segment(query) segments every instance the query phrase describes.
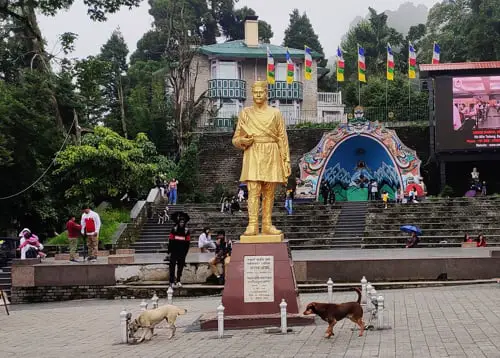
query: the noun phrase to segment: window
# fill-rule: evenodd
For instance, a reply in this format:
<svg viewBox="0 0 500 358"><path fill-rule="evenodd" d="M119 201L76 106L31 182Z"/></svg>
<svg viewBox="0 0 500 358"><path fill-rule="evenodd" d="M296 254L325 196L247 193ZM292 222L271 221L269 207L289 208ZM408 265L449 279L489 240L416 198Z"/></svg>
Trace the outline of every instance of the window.
<svg viewBox="0 0 500 358"><path fill-rule="evenodd" d="M278 106L284 118L287 125L294 125L298 123L301 109L300 102L295 100L278 100Z"/></svg>
<svg viewBox="0 0 500 358"><path fill-rule="evenodd" d="M214 103L218 109L216 117L219 118L231 118L237 116L241 110L243 106L242 102L236 99L219 99Z"/></svg>
<svg viewBox="0 0 500 358"><path fill-rule="evenodd" d="M287 79L287 63L277 63L276 68L276 80L279 81L286 81ZM294 81L300 81L301 77L300 64L295 64L295 68Z"/></svg>
<svg viewBox="0 0 500 358"><path fill-rule="evenodd" d="M212 61L211 70L211 79L242 79L243 77L242 68L240 63L232 61L222 61L216 60Z"/></svg>

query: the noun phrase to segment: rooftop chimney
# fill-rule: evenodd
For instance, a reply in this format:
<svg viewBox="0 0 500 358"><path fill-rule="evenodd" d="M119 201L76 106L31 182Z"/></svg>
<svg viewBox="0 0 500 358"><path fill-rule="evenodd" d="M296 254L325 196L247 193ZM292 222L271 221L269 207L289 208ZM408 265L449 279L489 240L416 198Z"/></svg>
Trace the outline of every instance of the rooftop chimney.
<svg viewBox="0 0 500 358"><path fill-rule="evenodd" d="M245 43L247 47L258 47L259 45L258 26L258 16L246 16L244 25L245 37Z"/></svg>

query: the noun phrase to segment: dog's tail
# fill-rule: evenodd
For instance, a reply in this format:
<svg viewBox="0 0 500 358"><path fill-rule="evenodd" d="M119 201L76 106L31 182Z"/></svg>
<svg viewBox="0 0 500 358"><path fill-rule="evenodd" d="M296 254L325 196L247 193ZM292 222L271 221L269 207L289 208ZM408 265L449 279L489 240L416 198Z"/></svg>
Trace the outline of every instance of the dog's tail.
<svg viewBox="0 0 500 358"><path fill-rule="evenodd" d="M358 296L358 298L356 302L359 304L361 303L361 295L362 297L361 290L359 288L355 287L356 288L352 288L357 292Z"/></svg>

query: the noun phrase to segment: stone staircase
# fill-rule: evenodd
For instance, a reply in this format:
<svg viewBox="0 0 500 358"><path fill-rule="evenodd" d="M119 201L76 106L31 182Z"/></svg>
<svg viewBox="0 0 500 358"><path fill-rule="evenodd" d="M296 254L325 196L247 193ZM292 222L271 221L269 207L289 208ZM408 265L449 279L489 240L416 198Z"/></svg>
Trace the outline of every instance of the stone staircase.
<svg viewBox="0 0 500 358"><path fill-rule="evenodd" d="M12 261L9 261L6 266L0 268L0 290L4 291L10 299L11 287L11 267Z"/></svg>
<svg viewBox="0 0 500 358"><path fill-rule="evenodd" d="M332 239L340 208L336 206L330 207L314 202L294 202L294 214L289 216L281 203L276 203L273 213L273 224L278 228L283 231L292 249L331 248L345 247ZM246 228L247 221L246 204L242 205L242 212L232 215L220 212L220 204L186 204L186 205L169 206L169 213L182 210L188 213L191 219L188 226L192 234L192 246L197 247L197 240L204 227L210 227L214 235L221 228L226 231L226 237L236 241ZM139 238L131 247L138 253L166 253L166 245L173 223L169 222L162 225L157 223L157 217L151 218L144 224Z"/></svg>
<svg viewBox="0 0 500 358"><path fill-rule="evenodd" d="M381 248L404 247L409 234L400 232L400 225L416 225L424 232L420 237L420 246L428 247L441 246L460 246L466 232L474 239L480 233L485 235L488 246L500 246L500 197L485 197L483 198L472 198L428 199L418 203L399 204L391 203L388 209L384 209L381 202L368 202L368 209L365 232L363 236L363 243L366 247Z"/></svg>
<svg viewBox="0 0 500 358"><path fill-rule="evenodd" d="M366 214L368 206L368 202L344 202L341 207L341 211L337 221L337 224L335 228L334 239L343 244L344 248L359 248L361 245L362 239L365 229Z"/></svg>

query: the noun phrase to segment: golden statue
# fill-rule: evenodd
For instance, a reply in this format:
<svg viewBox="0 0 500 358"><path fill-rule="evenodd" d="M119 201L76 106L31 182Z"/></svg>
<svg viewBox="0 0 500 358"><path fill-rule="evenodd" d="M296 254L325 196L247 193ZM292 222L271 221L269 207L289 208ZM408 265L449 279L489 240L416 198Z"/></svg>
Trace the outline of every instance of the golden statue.
<svg viewBox="0 0 500 358"><path fill-rule="evenodd" d="M248 183L248 212L249 220L247 228L239 242L274 242L283 240L282 232L272 225L272 211L276 186L280 183L286 184L291 173L289 147L284 119L278 109L268 106L267 81L256 81L252 87L252 92L254 105L243 109L239 116L237 126L232 141L233 145L238 148L244 150L243 163L240 181ZM259 225L258 216L261 195L262 195L262 234L268 236L275 236L270 238L260 236L258 240L252 237L259 234Z"/></svg>

